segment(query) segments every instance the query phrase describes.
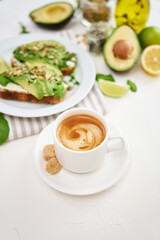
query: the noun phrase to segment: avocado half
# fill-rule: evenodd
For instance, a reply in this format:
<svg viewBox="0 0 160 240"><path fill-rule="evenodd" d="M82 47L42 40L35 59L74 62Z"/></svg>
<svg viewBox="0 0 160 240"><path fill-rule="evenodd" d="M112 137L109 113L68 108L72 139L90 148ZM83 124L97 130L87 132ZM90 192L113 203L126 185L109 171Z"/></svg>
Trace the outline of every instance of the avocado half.
<svg viewBox="0 0 160 240"><path fill-rule="evenodd" d="M29 15L34 22L42 26L51 27L57 27L61 26L65 24L70 20L74 13L74 9L72 5L70 3L64 2L56 2L49 4L35 10L30 13L30 15Z"/></svg>
<svg viewBox="0 0 160 240"><path fill-rule="evenodd" d="M141 49L139 41L137 36L133 29L126 25L122 25L122 26L116 28L112 33L107 39L104 46L103 52L105 61L110 68L116 71L120 71L121 72L126 71L132 68L137 62L139 58L141 51ZM124 55L125 51L127 53Z"/></svg>

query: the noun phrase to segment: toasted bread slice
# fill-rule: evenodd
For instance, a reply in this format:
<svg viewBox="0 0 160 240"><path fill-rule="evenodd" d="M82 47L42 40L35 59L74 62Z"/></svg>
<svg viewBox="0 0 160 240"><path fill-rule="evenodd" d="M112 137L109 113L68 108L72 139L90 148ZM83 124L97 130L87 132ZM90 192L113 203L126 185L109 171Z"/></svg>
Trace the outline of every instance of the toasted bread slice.
<svg viewBox="0 0 160 240"><path fill-rule="evenodd" d="M15 91L12 91L4 89L0 89L0 98L4 99L9 100L24 101L32 103L37 103L52 104L56 104L63 101L65 96L63 98L59 99L54 95L50 96L44 96L43 99L39 100L32 95L28 93Z"/></svg>
<svg viewBox="0 0 160 240"><path fill-rule="evenodd" d="M62 68L60 69L64 76L68 75L74 70L75 66L68 66L70 67ZM11 60L11 65L12 67L16 67L22 64L22 63L13 56Z"/></svg>

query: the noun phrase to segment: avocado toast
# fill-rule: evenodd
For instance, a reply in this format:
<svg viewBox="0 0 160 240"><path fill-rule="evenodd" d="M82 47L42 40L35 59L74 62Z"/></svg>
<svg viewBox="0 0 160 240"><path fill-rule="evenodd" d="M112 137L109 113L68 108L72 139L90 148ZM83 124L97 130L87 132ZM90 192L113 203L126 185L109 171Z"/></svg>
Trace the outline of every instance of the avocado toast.
<svg viewBox="0 0 160 240"><path fill-rule="evenodd" d="M73 71L76 66L77 59L76 58L76 54L71 52L67 51L64 45L56 41L50 40L40 40L42 41L37 41L22 45L15 49L13 53L13 57L11 61L11 63L13 67L25 62L39 61L41 63L45 63L56 66L60 69L63 74L64 75L68 75Z"/></svg>
<svg viewBox="0 0 160 240"><path fill-rule="evenodd" d="M70 78L73 79L73 72L76 66L77 61L76 54L67 51L64 45L56 41L50 40L44 40L42 41L36 41L28 44L24 44L16 48L13 52L13 57L11 61L12 68L6 68L7 65L3 59L2 63L4 64L0 64L0 98L11 100L27 101L28 102L53 104L58 103L63 100L67 90L73 88L63 78L64 75L70 75Z"/></svg>
<svg viewBox="0 0 160 240"><path fill-rule="evenodd" d="M63 76L59 70L59 76L55 70L51 69L49 65L44 63L38 66L33 65L28 62L12 68L7 71L0 74L0 98L11 100L25 101L35 103L44 103L53 104L58 103L64 99L65 94L67 90L67 86L63 83Z"/></svg>

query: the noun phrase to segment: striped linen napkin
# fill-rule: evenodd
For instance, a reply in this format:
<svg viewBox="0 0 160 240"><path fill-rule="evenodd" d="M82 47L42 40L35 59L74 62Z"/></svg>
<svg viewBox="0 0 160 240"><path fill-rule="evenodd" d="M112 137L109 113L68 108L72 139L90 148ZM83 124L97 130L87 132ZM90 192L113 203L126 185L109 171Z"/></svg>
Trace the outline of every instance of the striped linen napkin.
<svg viewBox="0 0 160 240"><path fill-rule="evenodd" d="M44 117L36 118L31 118L15 117L4 114L4 116L8 122L10 127L10 132L8 140L9 141L37 134L51 122L54 121L58 114ZM106 110L105 103L103 99L103 95L95 84L91 91L84 100L83 100L78 104L73 107L86 107L97 111L104 115L105 115L107 111ZM76 40L74 34L70 31L61 31L63 32L53 33L69 39L75 42Z"/></svg>

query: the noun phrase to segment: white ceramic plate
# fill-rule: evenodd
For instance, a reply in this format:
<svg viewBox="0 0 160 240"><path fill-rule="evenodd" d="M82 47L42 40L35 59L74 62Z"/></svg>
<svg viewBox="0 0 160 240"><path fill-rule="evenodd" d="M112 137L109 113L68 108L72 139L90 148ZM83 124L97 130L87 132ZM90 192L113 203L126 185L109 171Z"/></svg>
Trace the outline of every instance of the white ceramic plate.
<svg viewBox="0 0 160 240"><path fill-rule="evenodd" d="M43 129L43 131L39 135L36 142L34 150L34 161L36 169L43 180L51 187L61 192L73 195L87 195L96 193L104 190L108 188L117 182L122 176L125 172L128 166L130 157L129 150L127 142L125 148L119 151L114 152L107 154L102 167L97 170L90 173L80 174L73 173L62 168L61 171L54 175L50 175L50 174L46 172L45 168L46 166L46 162L43 158L42 154L43 148L46 144L53 144L52 134L53 122ZM114 132L114 136L119 136L119 131L110 125L111 137Z"/></svg>
<svg viewBox="0 0 160 240"><path fill-rule="evenodd" d="M95 81L95 67L93 62L91 58L87 52L74 43L64 38L57 36L53 34L25 34L1 41L0 44L0 55L4 57L4 58L10 66L10 62L12 55L13 50L20 45L26 43L32 42L32 41L49 39L58 41L65 45L69 51L77 53L78 63L75 72L76 79L80 82L80 85L75 87L73 90L67 92L66 96L64 101L58 104L53 105L45 104L36 104L24 102L4 100L0 98L0 112L15 116L24 117L39 117L46 116L58 113L70 108L80 102L90 91Z"/></svg>

